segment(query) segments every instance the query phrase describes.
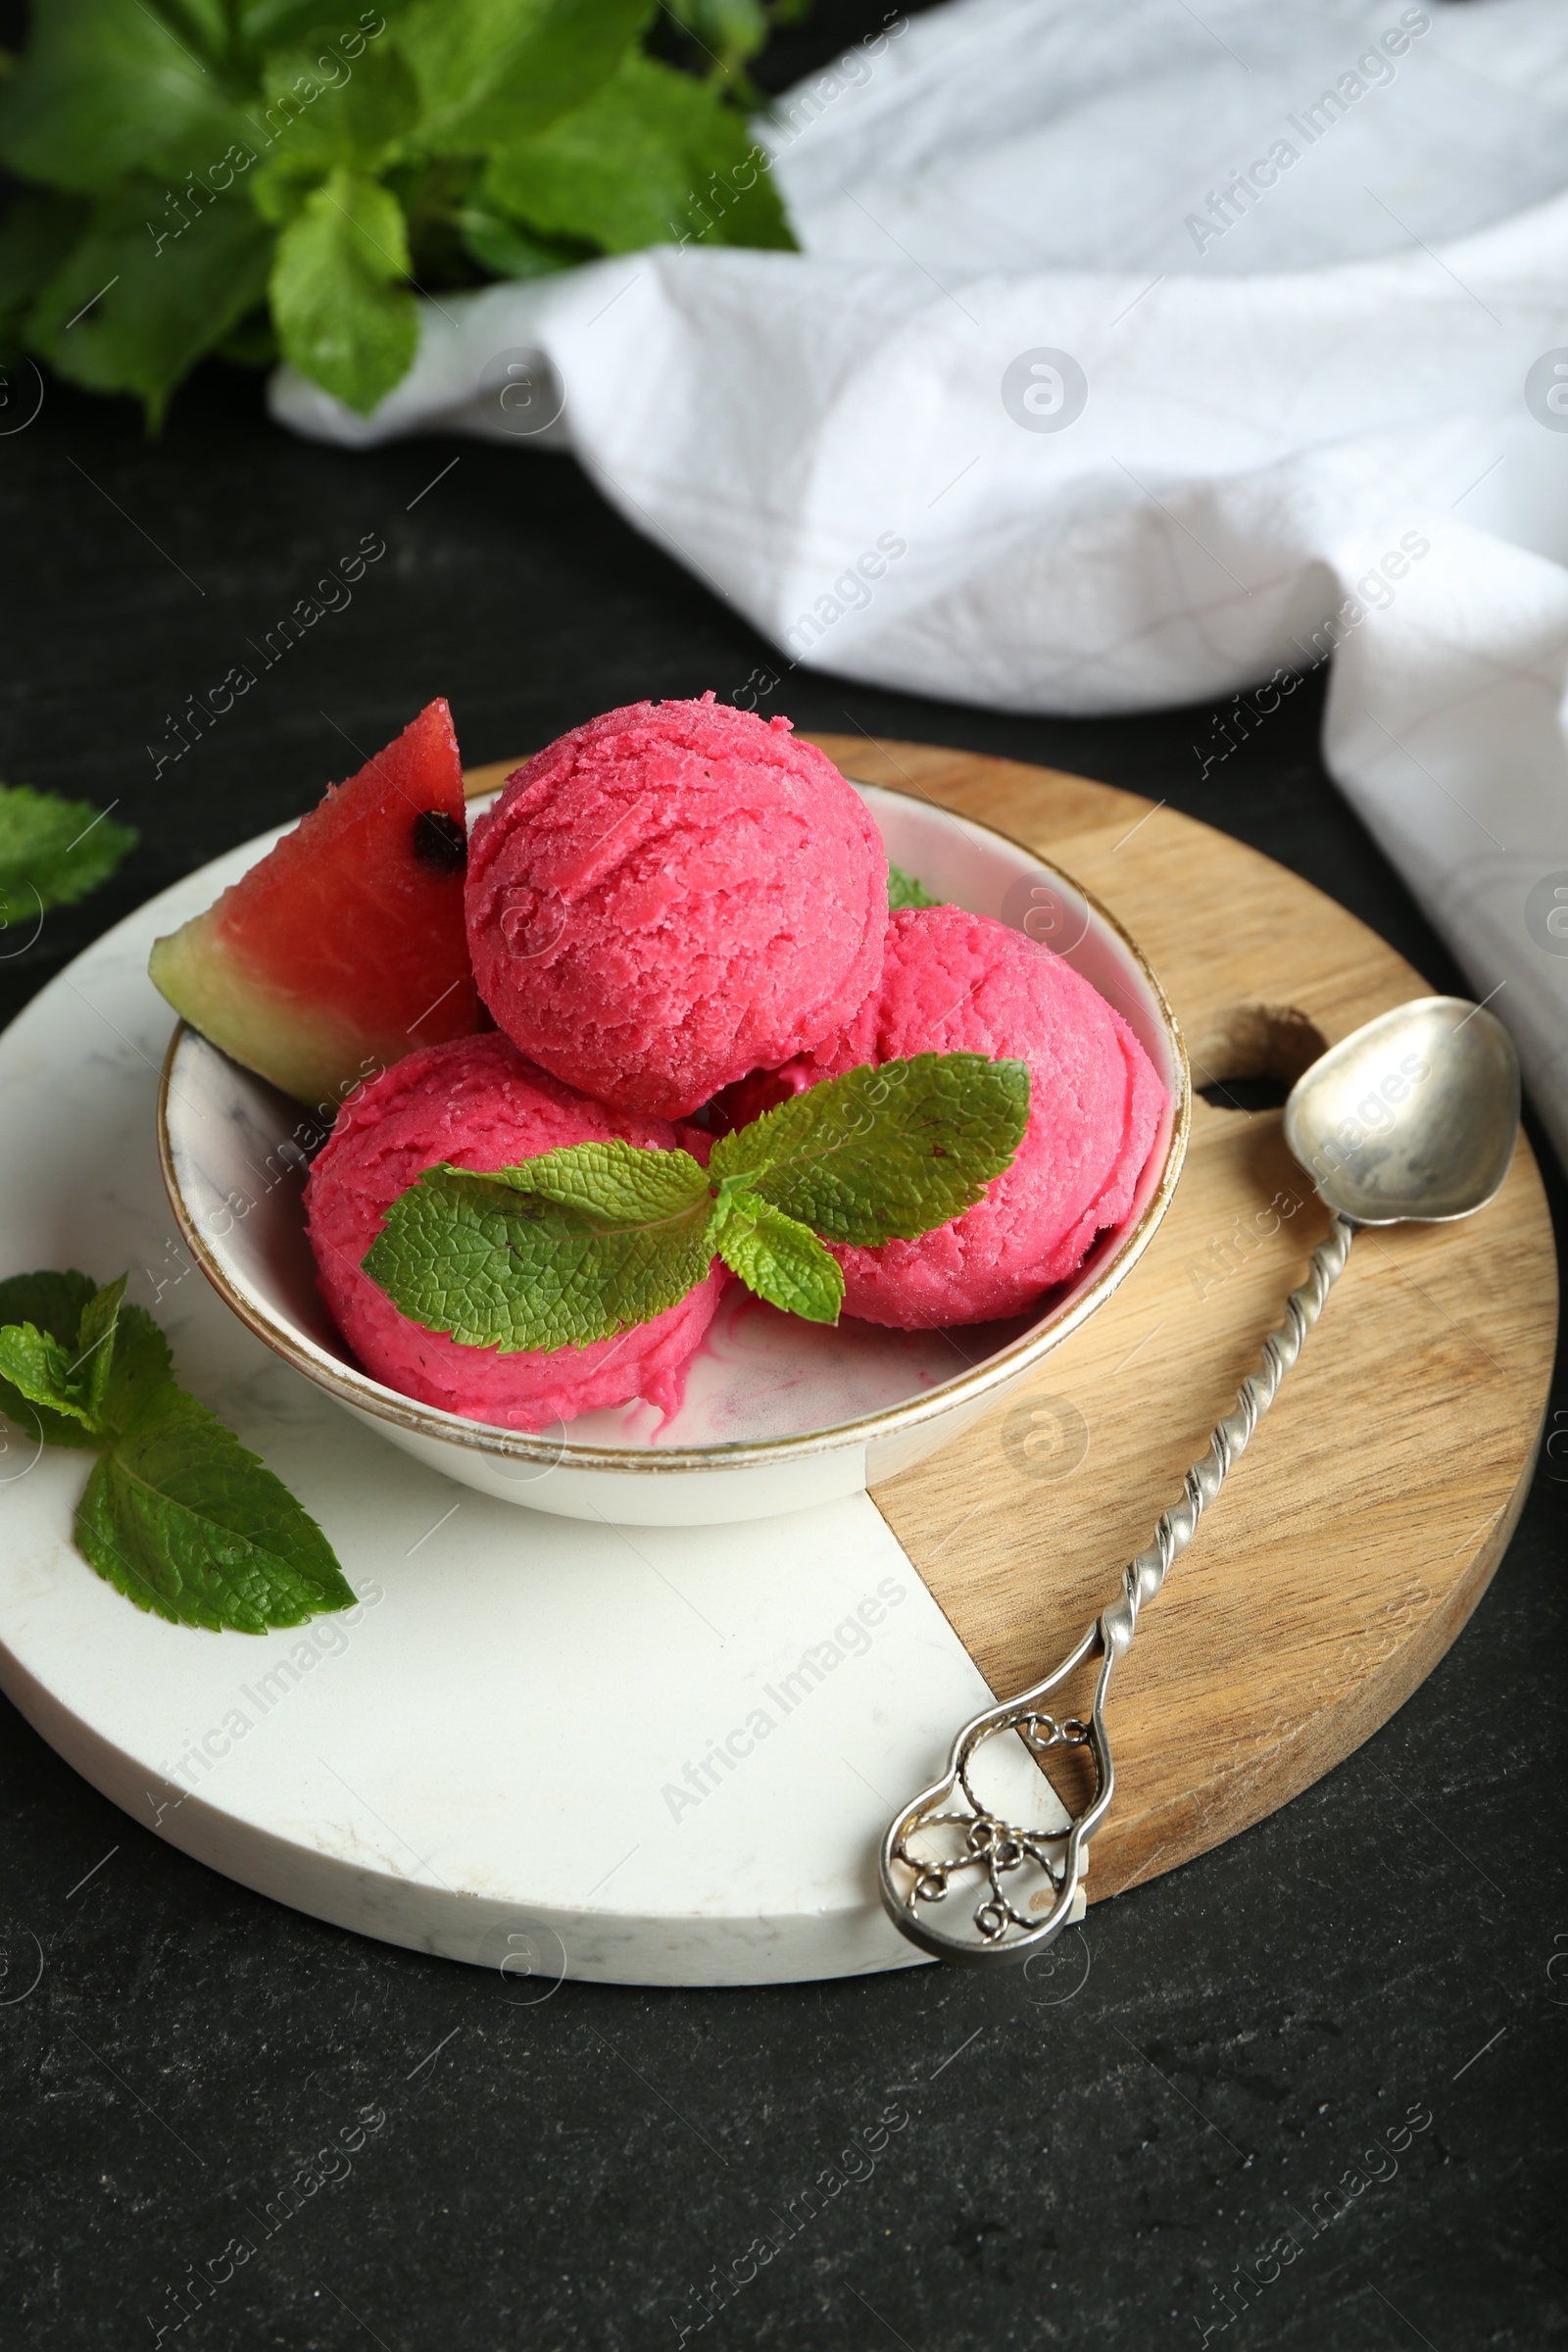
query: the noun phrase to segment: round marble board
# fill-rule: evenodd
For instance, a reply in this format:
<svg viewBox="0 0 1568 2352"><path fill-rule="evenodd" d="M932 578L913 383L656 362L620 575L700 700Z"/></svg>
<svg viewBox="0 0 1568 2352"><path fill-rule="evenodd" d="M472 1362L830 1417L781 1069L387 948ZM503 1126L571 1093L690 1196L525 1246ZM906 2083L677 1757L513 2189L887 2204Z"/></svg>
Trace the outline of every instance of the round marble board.
<svg viewBox="0 0 1568 2352"><path fill-rule="evenodd" d="M75 1263L106 1280L123 1268L170 1334L181 1378L275 1468L325 1528L362 1601L353 1611L260 1640L187 1632L141 1615L95 1578L70 1543L83 1456L36 1448L0 1423L0 1685L66 1759L148 1829L271 1898L383 1939L499 1968L534 1995L564 1976L652 1984L777 1982L874 1971L917 1960L877 1907L873 1856L889 1812L932 1776L960 1721L1052 1665L1107 1597L1249 1365L1323 1226L1318 1206L1282 1148L1277 1114L1197 1106L1189 1161L1163 1228L1120 1292L1011 1399L932 1459L867 1495L739 1528L623 1529L546 1516L453 1486L352 1421L239 1327L182 1253L158 1173L153 1104L172 1017L144 975L150 940L203 906L267 845L251 843L162 895L84 953L0 1039L0 1271ZM1096 1897L1175 1865L1281 1804L1365 1738L1430 1671L1484 1590L1516 1515L1539 1439L1554 1338L1554 1251L1537 1170L1524 1145L1502 1198L1472 1225L1361 1237L1327 1318L1117 1678L1117 1802L1093 1850ZM1256 1072L1292 1077L1318 1049L1423 984L1345 910L1232 841L1133 796L1041 769L912 746L826 741L847 772L928 794L1056 858L1127 922L1173 997L1201 1084ZM1011 1796L1047 1824L1055 1799L1018 1748Z"/></svg>

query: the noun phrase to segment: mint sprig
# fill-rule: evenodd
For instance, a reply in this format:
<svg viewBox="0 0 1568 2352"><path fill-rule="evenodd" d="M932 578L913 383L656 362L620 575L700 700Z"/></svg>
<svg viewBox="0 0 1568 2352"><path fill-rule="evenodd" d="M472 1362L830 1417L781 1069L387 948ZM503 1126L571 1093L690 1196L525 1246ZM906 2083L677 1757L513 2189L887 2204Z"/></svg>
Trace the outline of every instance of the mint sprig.
<svg viewBox="0 0 1568 2352"><path fill-rule="evenodd" d="M124 1304L125 1276L103 1288L72 1269L21 1275L0 1283L0 1411L45 1443L95 1446L99 1453L74 1517L74 1541L91 1567L140 1608L173 1623L259 1634L352 1605L355 1597L322 1532L272 1473L173 1379L168 1341L145 1310Z"/></svg>
<svg viewBox="0 0 1568 2352"><path fill-rule="evenodd" d="M663 1152L611 1140L568 1147L492 1173L433 1166L390 1205L363 1266L405 1315L422 1327L503 1352L586 1346L652 1319L703 1281L715 1254L752 1290L777 1306L822 1324L838 1322L844 1280L824 1242L869 1247L934 1230L975 1204L1014 1157L1029 1119L1028 1064L959 1052L860 1067L794 1098L716 1143L707 1169L683 1150Z"/></svg>

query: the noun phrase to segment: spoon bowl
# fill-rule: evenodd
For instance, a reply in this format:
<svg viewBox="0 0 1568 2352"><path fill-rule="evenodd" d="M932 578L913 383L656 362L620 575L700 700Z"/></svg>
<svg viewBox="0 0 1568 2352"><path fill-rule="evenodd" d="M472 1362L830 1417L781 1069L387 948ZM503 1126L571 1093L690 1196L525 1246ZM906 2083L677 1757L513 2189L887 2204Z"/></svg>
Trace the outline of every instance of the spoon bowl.
<svg viewBox="0 0 1568 2352"><path fill-rule="evenodd" d="M1512 1161L1519 1126L1521 1091L1519 1063L1512 1040L1495 1016L1463 999L1436 996L1411 1001L1367 1023L1320 1056L1298 1079L1284 1108L1285 1141L1329 1207L1357 1226L1454 1220L1484 1207L1500 1190Z"/></svg>

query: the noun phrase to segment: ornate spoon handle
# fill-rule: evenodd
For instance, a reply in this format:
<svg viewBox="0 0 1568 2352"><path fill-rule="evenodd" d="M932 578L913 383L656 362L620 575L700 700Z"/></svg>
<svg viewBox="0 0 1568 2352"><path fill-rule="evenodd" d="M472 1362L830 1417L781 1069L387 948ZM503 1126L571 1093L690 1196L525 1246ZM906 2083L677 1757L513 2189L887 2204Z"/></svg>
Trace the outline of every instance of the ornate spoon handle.
<svg viewBox="0 0 1568 2352"><path fill-rule="evenodd" d="M1160 1517L1151 1544L1127 1565L1119 1593L1054 1672L1026 1691L974 1717L955 1739L946 1774L894 1817L880 1850L882 1902L901 1931L929 1954L964 1966L1018 1961L1053 1941L1068 1921L1086 1862L1088 1840L1110 1805L1114 1772L1102 1712L1113 1665L1131 1644L1142 1605L1153 1597L1276 1395L1347 1260L1354 1226L1332 1211L1329 1234L1314 1251L1306 1278L1289 1298L1284 1319L1264 1345L1261 1366L1245 1380L1232 1409L1213 1430L1206 1452L1187 1474L1181 1499ZM1022 1828L998 1816L976 1795L969 1777L975 1751L993 1738L1015 1731L1034 1754L1067 1743L1090 1749L1096 1777L1093 1795L1064 1833ZM1044 1709L1050 1693L1097 1647L1102 1657L1088 1724L1070 1718L1060 1723ZM931 1923L921 1910L946 1900L952 1881L978 1872L985 1886L972 1913L973 1935L952 1933ZM1011 1897L1003 1882L1031 1865L1039 1883L1026 1914ZM924 1837L932 1850L911 1852L911 1840Z"/></svg>

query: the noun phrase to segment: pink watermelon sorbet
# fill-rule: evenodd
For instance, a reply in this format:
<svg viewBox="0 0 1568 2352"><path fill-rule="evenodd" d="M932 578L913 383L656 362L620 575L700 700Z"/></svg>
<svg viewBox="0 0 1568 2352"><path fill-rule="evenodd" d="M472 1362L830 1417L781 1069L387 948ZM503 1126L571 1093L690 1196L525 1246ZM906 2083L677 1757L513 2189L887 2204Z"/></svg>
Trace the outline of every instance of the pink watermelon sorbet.
<svg viewBox="0 0 1568 2352"><path fill-rule="evenodd" d="M887 915L887 857L869 810L822 753L793 737L788 724L716 704L710 693L699 701L645 702L609 712L566 734L520 767L470 836L466 898L469 946L479 992L501 1028L528 1057L571 1086L620 1109L664 1119L686 1116L746 1071L776 1066L842 1030L877 981Z"/></svg>
<svg viewBox="0 0 1568 2352"><path fill-rule="evenodd" d="M844 1312L868 1322L910 1329L984 1321L1021 1314L1076 1271L1098 1233L1124 1220L1155 1135L1167 1095L1148 1055L1120 1015L1063 960L997 920L944 906L897 911L889 922L881 985L838 1035L779 1069L730 1090L719 1109L726 1122L744 1123L772 1103L851 1068L932 1052L968 1052L1026 1060L1031 1074L1031 1114L1017 1156L978 1204L951 1223L919 1238L869 1248L832 1247L847 1282Z"/></svg>
<svg viewBox="0 0 1568 2352"><path fill-rule="evenodd" d="M680 1406L688 1364L711 1320L723 1275L716 1269L674 1306L627 1333L578 1348L506 1353L457 1343L405 1317L361 1266L391 1202L436 1163L488 1171L563 1147L614 1137L651 1149L686 1148L706 1162L710 1139L701 1132L608 1109L527 1062L505 1037L491 1031L415 1052L366 1086L346 1105L310 1174L305 1200L319 1285L341 1333L368 1373L404 1396L475 1420L535 1433L590 1409L642 1397L671 1416Z"/></svg>

